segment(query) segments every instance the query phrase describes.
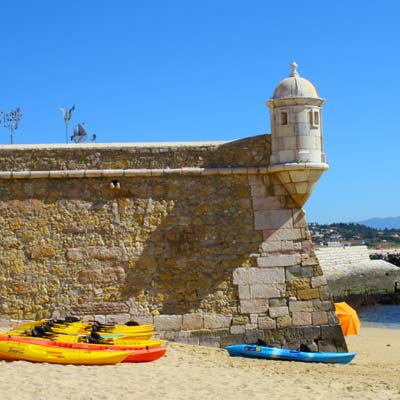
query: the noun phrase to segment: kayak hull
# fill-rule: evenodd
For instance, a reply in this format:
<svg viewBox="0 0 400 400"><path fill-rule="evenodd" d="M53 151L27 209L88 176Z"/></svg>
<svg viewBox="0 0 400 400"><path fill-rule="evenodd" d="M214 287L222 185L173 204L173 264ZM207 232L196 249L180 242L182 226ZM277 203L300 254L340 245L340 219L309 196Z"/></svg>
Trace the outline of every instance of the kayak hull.
<svg viewBox="0 0 400 400"><path fill-rule="evenodd" d="M58 364L89 365L111 365L119 363L129 356L131 352L123 351L83 350L77 349L61 348L44 346L36 344L11 341L0 341L0 359L10 361L19 361L42 362Z"/></svg>
<svg viewBox="0 0 400 400"><path fill-rule="evenodd" d="M108 351L128 351L129 355L122 362L131 362L135 363L144 362L148 362L156 360L162 357L166 352L166 348L157 346L144 346L138 347L137 345L129 346L105 345L100 344L78 343L67 343L54 341L46 339L29 337L24 337L14 336L16 337L2 335L4 336L0 336L0 341L18 342L23 343L41 345L41 346L70 349ZM163 344L163 341L148 341L158 343L159 345Z"/></svg>
<svg viewBox="0 0 400 400"><path fill-rule="evenodd" d="M330 363L347 364L354 358L357 353L314 352L316 353L308 352L304 352L287 349L282 349L264 346L241 344L228 346L225 348L231 356L236 357L236 356L241 357L263 359L306 362L323 363Z"/></svg>

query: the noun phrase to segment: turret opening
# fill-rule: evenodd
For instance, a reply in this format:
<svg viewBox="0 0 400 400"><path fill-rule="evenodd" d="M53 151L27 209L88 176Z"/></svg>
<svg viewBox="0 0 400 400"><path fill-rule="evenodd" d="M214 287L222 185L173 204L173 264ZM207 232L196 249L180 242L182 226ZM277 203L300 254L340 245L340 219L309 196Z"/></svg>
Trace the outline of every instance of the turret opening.
<svg viewBox="0 0 400 400"><path fill-rule="evenodd" d="M288 112L286 111L280 113L280 121L281 125L288 125Z"/></svg>

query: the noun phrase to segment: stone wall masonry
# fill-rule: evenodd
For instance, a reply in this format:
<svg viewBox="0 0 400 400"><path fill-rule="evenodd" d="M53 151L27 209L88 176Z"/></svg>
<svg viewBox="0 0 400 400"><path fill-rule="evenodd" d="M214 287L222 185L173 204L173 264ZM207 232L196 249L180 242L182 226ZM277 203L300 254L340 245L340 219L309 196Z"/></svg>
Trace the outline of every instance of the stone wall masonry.
<svg viewBox="0 0 400 400"><path fill-rule="evenodd" d="M352 304L358 305L367 304L382 301L389 301L396 296L400 287L400 268L383 260L370 260L369 256L369 252L366 246L353 246L349 247L327 247L316 249L315 253L324 272L324 277L316 277L312 278L312 287L317 288L321 282L327 281L331 292L336 301L351 301Z"/></svg>
<svg viewBox="0 0 400 400"><path fill-rule="evenodd" d="M265 166L269 164L270 146L270 135L261 135L253 137L229 142L146 143L94 144L46 145L0 145L0 171L9 171L86 170L107 169L112 170L135 169L173 169L185 167L205 167L209 168L222 167L240 167Z"/></svg>
<svg viewBox="0 0 400 400"><path fill-rule="evenodd" d="M263 135L228 143L141 145L16 146L0 147L0 275L0 316L15 319L38 319L72 314L88 319L122 323L130 319L143 323L153 323L160 337L190 343L218 346L261 339L272 345L298 348L302 342L318 349L344 350L346 346L333 314L333 307L328 288L312 246L303 211L295 204L280 182L268 174L270 150L270 136Z"/></svg>

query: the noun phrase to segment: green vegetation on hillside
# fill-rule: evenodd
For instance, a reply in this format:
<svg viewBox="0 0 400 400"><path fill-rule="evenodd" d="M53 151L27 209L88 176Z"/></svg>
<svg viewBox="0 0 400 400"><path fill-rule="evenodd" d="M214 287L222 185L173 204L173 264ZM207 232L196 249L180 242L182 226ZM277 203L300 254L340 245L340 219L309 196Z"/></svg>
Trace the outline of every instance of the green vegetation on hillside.
<svg viewBox="0 0 400 400"><path fill-rule="evenodd" d="M370 247L375 247L380 246L387 247L400 245L400 229L374 229L361 224L351 223L341 223L325 224L310 223L309 228L314 242L320 244L326 245L332 242L336 242L352 244L364 244Z"/></svg>

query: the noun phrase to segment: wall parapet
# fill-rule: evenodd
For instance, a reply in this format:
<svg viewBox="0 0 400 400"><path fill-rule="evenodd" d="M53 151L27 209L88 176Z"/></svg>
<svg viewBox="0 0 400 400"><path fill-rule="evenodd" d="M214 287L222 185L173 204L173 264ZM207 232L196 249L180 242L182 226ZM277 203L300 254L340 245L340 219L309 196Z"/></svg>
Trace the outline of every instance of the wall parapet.
<svg viewBox="0 0 400 400"><path fill-rule="evenodd" d="M110 144L34 145L16 145L0 146L0 171L41 171L109 169L123 170L134 169L172 169L189 168L264 167L269 165L270 145L271 140L270 135L264 134L253 137L225 142L152 143Z"/></svg>

